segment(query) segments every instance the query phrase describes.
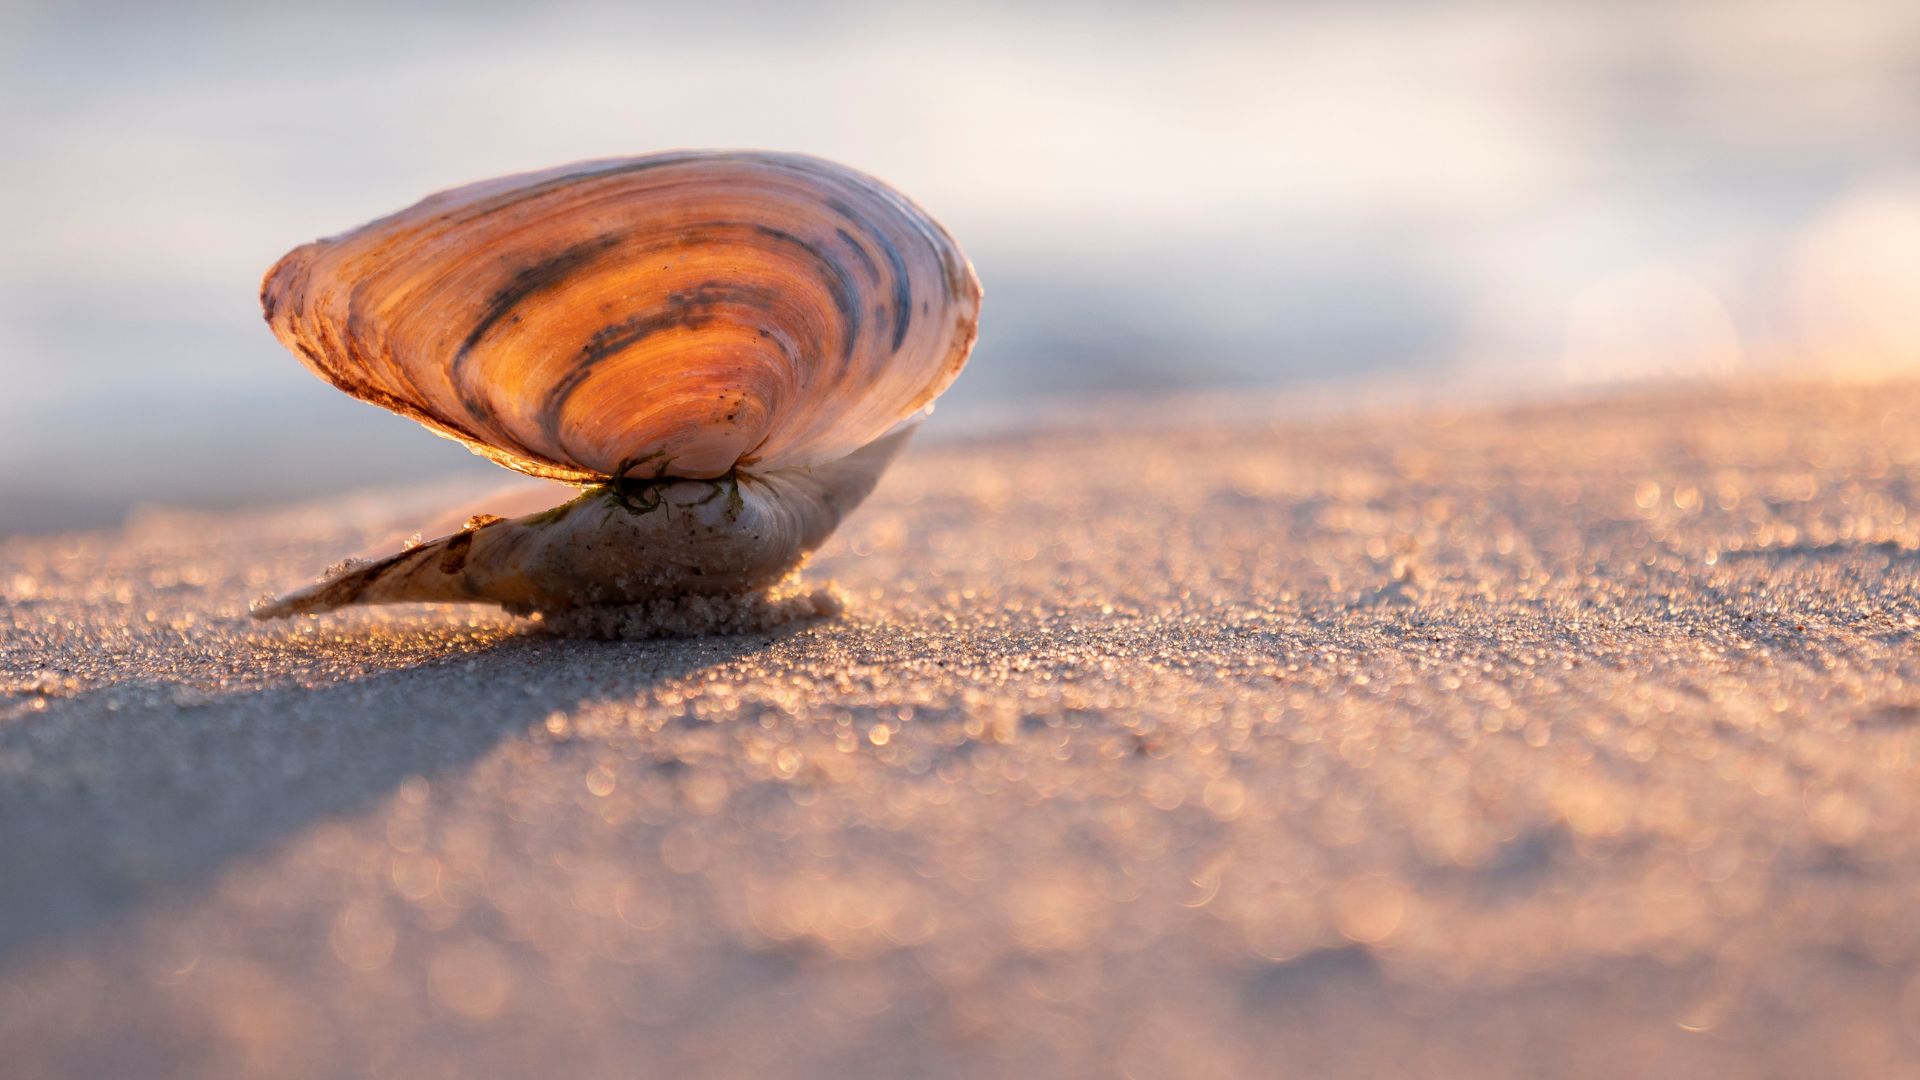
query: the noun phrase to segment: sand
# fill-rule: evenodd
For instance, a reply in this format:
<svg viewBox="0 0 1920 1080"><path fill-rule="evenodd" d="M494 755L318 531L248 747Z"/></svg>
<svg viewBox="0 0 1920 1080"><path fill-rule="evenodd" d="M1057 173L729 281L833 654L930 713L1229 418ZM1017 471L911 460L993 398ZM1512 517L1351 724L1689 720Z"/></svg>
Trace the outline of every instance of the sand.
<svg viewBox="0 0 1920 1080"><path fill-rule="evenodd" d="M1046 432L915 446L806 573L845 602L843 614L754 635L642 642L566 641L484 609L414 607L260 625L244 618L250 598L300 581L395 523L396 501L381 496L223 518L149 512L120 531L0 544L0 1039L6 1076L1441 1076L1920 1075L1920 385L1692 388L1560 406L1286 421L1283 402L1215 417L1200 403Z"/></svg>

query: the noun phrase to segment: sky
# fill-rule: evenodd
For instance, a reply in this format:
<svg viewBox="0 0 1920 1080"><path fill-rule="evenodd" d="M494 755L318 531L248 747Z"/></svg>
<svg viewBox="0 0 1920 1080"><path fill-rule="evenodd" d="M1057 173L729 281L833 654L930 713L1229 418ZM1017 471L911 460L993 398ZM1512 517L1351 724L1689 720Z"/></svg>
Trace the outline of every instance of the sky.
<svg viewBox="0 0 1920 1080"><path fill-rule="evenodd" d="M943 220L972 256L987 290L979 349L928 434L993 418L1192 388L1416 385L1429 391L1563 392L1625 381L1755 373L1878 375L1920 366L1920 5L1904 2L1107 4L552 4L43 4L6 0L0 15L0 376L16 392L0 396L0 534L110 524L138 504L240 505L450 476L482 476L493 466L319 383L273 341L257 313L258 277L284 251L468 180L588 158L684 147L753 147L814 152L886 178Z"/></svg>

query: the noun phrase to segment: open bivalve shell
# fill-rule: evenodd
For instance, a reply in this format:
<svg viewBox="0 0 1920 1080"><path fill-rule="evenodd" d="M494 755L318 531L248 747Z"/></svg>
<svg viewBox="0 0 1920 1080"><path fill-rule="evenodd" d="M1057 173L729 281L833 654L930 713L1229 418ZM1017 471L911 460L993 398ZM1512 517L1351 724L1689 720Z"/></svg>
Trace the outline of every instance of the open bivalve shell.
<svg viewBox="0 0 1920 1080"><path fill-rule="evenodd" d="M315 372L349 394L402 414L516 471L587 487L575 501L512 520L476 517L464 531L340 572L315 585L255 607L263 619L360 603L445 600L494 602L519 613L642 603L680 595L740 595L784 577L869 491L913 427L964 366L975 336L981 289L957 243L925 212L879 181L815 157L757 152L681 152L580 164L474 184L431 196L404 211L294 250L266 274L261 299L272 331Z"/></svg>

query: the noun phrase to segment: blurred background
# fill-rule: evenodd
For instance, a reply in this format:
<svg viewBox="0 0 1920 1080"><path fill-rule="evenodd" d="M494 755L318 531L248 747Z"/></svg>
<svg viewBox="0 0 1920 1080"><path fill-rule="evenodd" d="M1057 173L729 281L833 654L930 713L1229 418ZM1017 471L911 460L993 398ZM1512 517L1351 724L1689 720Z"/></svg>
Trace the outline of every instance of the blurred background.
<svg viewBox="0 0 1920 1080"><path fill-rule="evenodd" d="M1601 383L1761 373L1865 378L1920 369L1920 4L1909 0L1552 3L998 4L468 4L0 3L0 534L107 525L142 502L221 507L494 470L459 447L325 387L274 342L257 313L258 277L284 251L464 181L578 159L681 147L757 147L815 152L887 178L946 222L974 259L988 292L979 349L928 435L1114 398L1260 386L1360 399L1386 392L1442 399L1565 392Z"/></svg>

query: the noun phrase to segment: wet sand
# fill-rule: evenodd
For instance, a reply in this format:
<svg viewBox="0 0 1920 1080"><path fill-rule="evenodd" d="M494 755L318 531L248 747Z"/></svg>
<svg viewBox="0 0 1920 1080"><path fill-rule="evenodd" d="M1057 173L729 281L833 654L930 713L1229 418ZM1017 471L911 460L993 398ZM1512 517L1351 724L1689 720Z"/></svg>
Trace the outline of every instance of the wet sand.
<svg viewBox="0 0 1920 1080"><path fill-rule="evenodd" d="M1199 1076L1920 1075L1920 386L1694 388L1575 405L1301 421L1173 404L1145 420L913 448L807 572L845 597L843 616L770 633L683 641L571 642L477 608L393 609L264 626L244 618L248 599L305 578L395 523L396 500L373 496L227 518L149 513L122 531L0 543L0 1039L7 1076L1052 1075Z"/></svg>

